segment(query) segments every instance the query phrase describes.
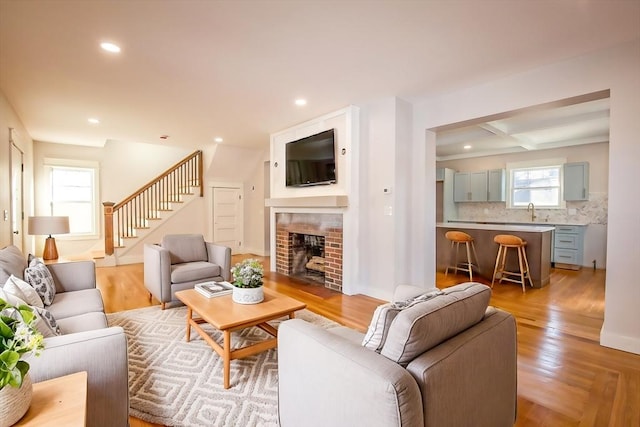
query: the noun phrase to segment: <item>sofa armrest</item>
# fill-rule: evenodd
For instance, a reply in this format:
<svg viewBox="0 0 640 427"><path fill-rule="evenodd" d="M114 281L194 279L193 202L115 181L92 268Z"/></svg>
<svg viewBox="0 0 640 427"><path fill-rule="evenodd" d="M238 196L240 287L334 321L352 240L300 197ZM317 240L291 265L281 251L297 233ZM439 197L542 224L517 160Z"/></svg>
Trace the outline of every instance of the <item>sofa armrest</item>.
<svg viewBox="0 0 640 427"><path fill-rule="evenodd" d="M144 284L151 294L161 302L167 302L171 301L171 268L170 251L156 244L144 244Z"/></svg>
<svg viewBox="0 0 640 427"><path fill-rule="evenodd" d="M56 292L65 292L96 288L96 274L94 261L77 261L73 262L68 262L46 265L51 273L56 286Z"/></svg>
<svg viewBox="0 0 640 427"><path fill-rule="evenodd" d="M424 427L420 391L415 381L407 371L399 365L368 349L300 319L294 319L281 323L278 333L279 414L281 427L347 426L364 425L371 427Z"/></svg>
<svg viewBox="0 0 640 427"><path fill-rule="evenodd" d="M126 335L120 326L47 338L45 340L45 349L39 357L29 357L30 368L29 372L34 383L86 370L88 375L87 404L87 426L98 427L128 426L129 397L128 392L128 363Z"/></svg>
<svg viewBox="0 0 640 427"><path fill-rule="evenodd" d="M207 249L208 257L208 262L216 264L221 267L221 275L225 281L229 281L231 277L230 268L231 270L231 248L224 246L208 242L205 243Z"/></svg>

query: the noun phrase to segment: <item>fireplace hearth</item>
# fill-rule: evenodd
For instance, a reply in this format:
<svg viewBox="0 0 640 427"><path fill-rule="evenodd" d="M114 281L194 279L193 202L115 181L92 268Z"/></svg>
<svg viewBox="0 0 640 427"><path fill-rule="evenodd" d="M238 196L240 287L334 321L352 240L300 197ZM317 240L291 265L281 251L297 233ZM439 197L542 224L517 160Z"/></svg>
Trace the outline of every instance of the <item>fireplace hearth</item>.
<svg viewBox="0 0 640 427"><path fill-rule="evenodd" d="M291 213L276 213L276 271L281 273L317 284L321 284L330 289L342 292L342 241L343 235L341 214Z"/></svg>

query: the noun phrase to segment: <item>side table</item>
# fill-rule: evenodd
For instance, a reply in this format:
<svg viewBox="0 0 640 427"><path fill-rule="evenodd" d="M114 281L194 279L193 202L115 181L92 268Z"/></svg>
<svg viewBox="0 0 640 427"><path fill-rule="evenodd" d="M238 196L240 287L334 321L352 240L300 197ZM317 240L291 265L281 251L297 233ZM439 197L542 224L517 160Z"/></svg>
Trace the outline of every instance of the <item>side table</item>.
<svg viewBox="0 0 640 427"><path fill-rule="evenodd" d="M84 427L86 422L87 384L87 372L84 371L33 384L33 396L31 404L26 414L13 426L49 427L47 426Z"/></svg>

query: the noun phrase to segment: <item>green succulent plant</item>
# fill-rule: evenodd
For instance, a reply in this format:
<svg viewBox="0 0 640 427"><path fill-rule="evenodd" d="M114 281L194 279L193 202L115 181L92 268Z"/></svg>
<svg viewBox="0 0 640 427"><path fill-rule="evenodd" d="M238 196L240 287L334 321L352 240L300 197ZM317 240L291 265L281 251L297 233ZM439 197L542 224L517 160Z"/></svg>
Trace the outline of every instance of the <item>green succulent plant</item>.
<svg viewBox="0 0 640 427"><path fill-rule="evenodd" d="M263 285L263 275L264 273L262 264L257 259L245 259L230 269L234 280L232 284L239 288L257 288Z"/></svg>

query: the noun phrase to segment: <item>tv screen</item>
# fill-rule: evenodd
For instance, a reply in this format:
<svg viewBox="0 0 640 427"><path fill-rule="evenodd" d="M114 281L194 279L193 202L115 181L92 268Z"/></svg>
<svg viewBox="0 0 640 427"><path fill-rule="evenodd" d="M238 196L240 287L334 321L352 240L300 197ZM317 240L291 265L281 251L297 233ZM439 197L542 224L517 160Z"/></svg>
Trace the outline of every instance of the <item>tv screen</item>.
<svg viewBox="0 0 640 427"><path fill-rule="evenodd" d="M296 187L329 184L336 183L335 162L334 128L314 135L291 142L286 144L286 186Z"/></svg>

